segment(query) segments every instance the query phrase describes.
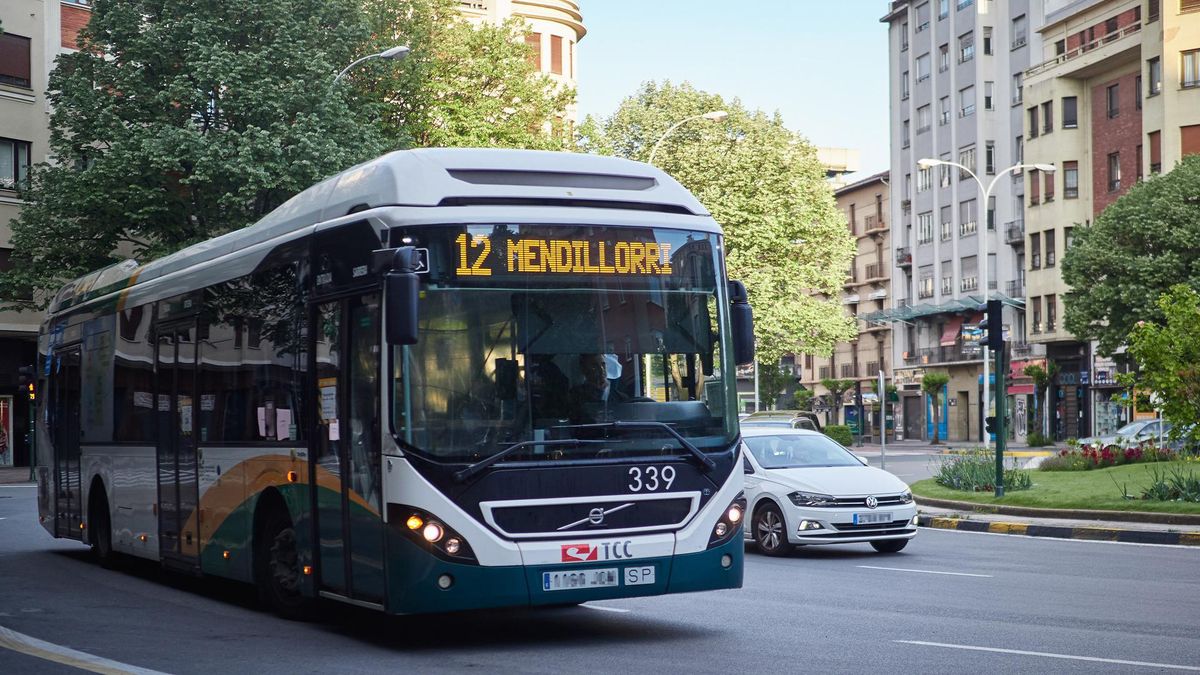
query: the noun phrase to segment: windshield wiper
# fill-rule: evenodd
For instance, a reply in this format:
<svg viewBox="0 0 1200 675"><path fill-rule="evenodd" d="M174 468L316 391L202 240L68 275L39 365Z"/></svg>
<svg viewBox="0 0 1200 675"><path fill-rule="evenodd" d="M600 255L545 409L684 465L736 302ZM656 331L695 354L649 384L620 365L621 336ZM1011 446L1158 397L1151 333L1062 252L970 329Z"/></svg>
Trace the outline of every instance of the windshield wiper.
<svg viewBox="0 0 1200 675"><path fill-rule="evenodd" d="M706 473L716 468L716 462L672 427L666 423L654 421L615 421L599 423L570 425L571 429L598 429L602 428L623 429L660 429L665 431L674 438L699 462Z"/></svg>
<svg viewBox="0 0 1200 675"><path fill-rule="evenodd" d="M454 474L455 478L458 482L465 482L505 457L522 448L530 446L577 446L587 444L606 444L610 441L599 439L594 440L588 439L557 439L555 440L535 440L519 442L509 446L498 452L486 458L468 466Z"/></svg>

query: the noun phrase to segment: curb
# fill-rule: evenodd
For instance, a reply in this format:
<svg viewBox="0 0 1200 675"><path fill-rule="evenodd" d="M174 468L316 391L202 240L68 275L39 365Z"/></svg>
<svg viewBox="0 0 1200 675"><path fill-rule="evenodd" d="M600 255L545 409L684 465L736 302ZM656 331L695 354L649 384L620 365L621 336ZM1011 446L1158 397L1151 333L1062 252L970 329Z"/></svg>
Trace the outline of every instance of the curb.
<svg viewBox="0 0 1200 675"><path fill-rule="evenodd" d="M1042 518L1053 518L1079 520L1119 521L1176 525L1200 525L1200 514L1179 514L1133 511L1079 510L1041 508L959 501L925 497L918 494L914 496L918 505L962 511Z"/></svg>
<svg viewBox="0 0 1200 675"><path fill-rule="evenodd" d="M958 518L918 515L918 525L927 528L999 534L1010 534L1040 537L1098 541L1193 546L1200 547L1200 532L1162 532L1105 528L1034 525L1025 523L976 521Z"/></svg>

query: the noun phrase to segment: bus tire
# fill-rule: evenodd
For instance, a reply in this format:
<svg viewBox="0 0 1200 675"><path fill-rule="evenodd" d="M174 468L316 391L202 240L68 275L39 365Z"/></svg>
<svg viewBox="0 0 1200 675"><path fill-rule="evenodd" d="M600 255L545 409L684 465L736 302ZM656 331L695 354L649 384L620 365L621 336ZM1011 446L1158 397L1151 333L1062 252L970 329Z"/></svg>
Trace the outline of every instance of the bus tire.
<svg viewBox="0 0 1200 675"><path fill-rule="evenodd" d="M303 621L312 619L314 614L314 601L304 596L301 589L301 573L294 526L291 519L281 506L267 504L268 510L255 534L255 557L256 579L261 599L277 614L285 619Z"/></svg>
<svg viewBox="0 0 1200 675"><path fill-rule="evenodd" d="M88 516L88 523L89 529L88 538L93 556L100 566L106 569L113 569L116 565L116 555L112 546L111 518L107 499L102 483L97 479L90 490Z"/></svg>

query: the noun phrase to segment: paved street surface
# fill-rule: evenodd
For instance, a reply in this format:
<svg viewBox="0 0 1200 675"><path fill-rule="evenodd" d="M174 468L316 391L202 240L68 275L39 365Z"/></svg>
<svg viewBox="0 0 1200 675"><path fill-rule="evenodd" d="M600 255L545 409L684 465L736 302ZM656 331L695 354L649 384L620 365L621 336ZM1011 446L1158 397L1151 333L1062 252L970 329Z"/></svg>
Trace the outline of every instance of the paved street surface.
<svg viewBox="0 0 1200 675"><path fill-rule="evenodd" d="M355 610L332 609L325 623L286 622L256 608L246 587L167 576L152 565L133 565L123 571L104 571L89 561L81 545L51 539L36 523L33 487L0 485L0 673L80 672L58 662L32 656L5 629L52 644L51 656L66 648L123 665L174 673L536 672L902 672L1107 673L1200 671L1200 550L924 530L901 555L880 556L864 545L808 549L778 560L748 552L745 589L733 591L602 602L575 608L538 611L500 611L399 619Z"/></svg>

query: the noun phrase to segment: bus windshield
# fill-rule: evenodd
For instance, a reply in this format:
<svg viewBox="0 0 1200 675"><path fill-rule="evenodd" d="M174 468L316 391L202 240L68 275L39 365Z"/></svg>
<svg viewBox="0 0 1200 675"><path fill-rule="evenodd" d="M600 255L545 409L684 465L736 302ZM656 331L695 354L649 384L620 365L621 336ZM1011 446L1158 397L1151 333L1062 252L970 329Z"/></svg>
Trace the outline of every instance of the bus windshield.
<svg viewBox="0 0 1200 675"><path fill-rule="evenodd" d="M407 227L393 232L391 241L424 248L418 343L393 349L393 430L406 447L440 461L475 461L509 450L504 461L689 454L669 430L651 422L665 424L703 452L726 451L736 434L733 364L728 361L727 314L718 234L669 229L528 225ZM611 422L641 422L625 427Z"/></svg>

